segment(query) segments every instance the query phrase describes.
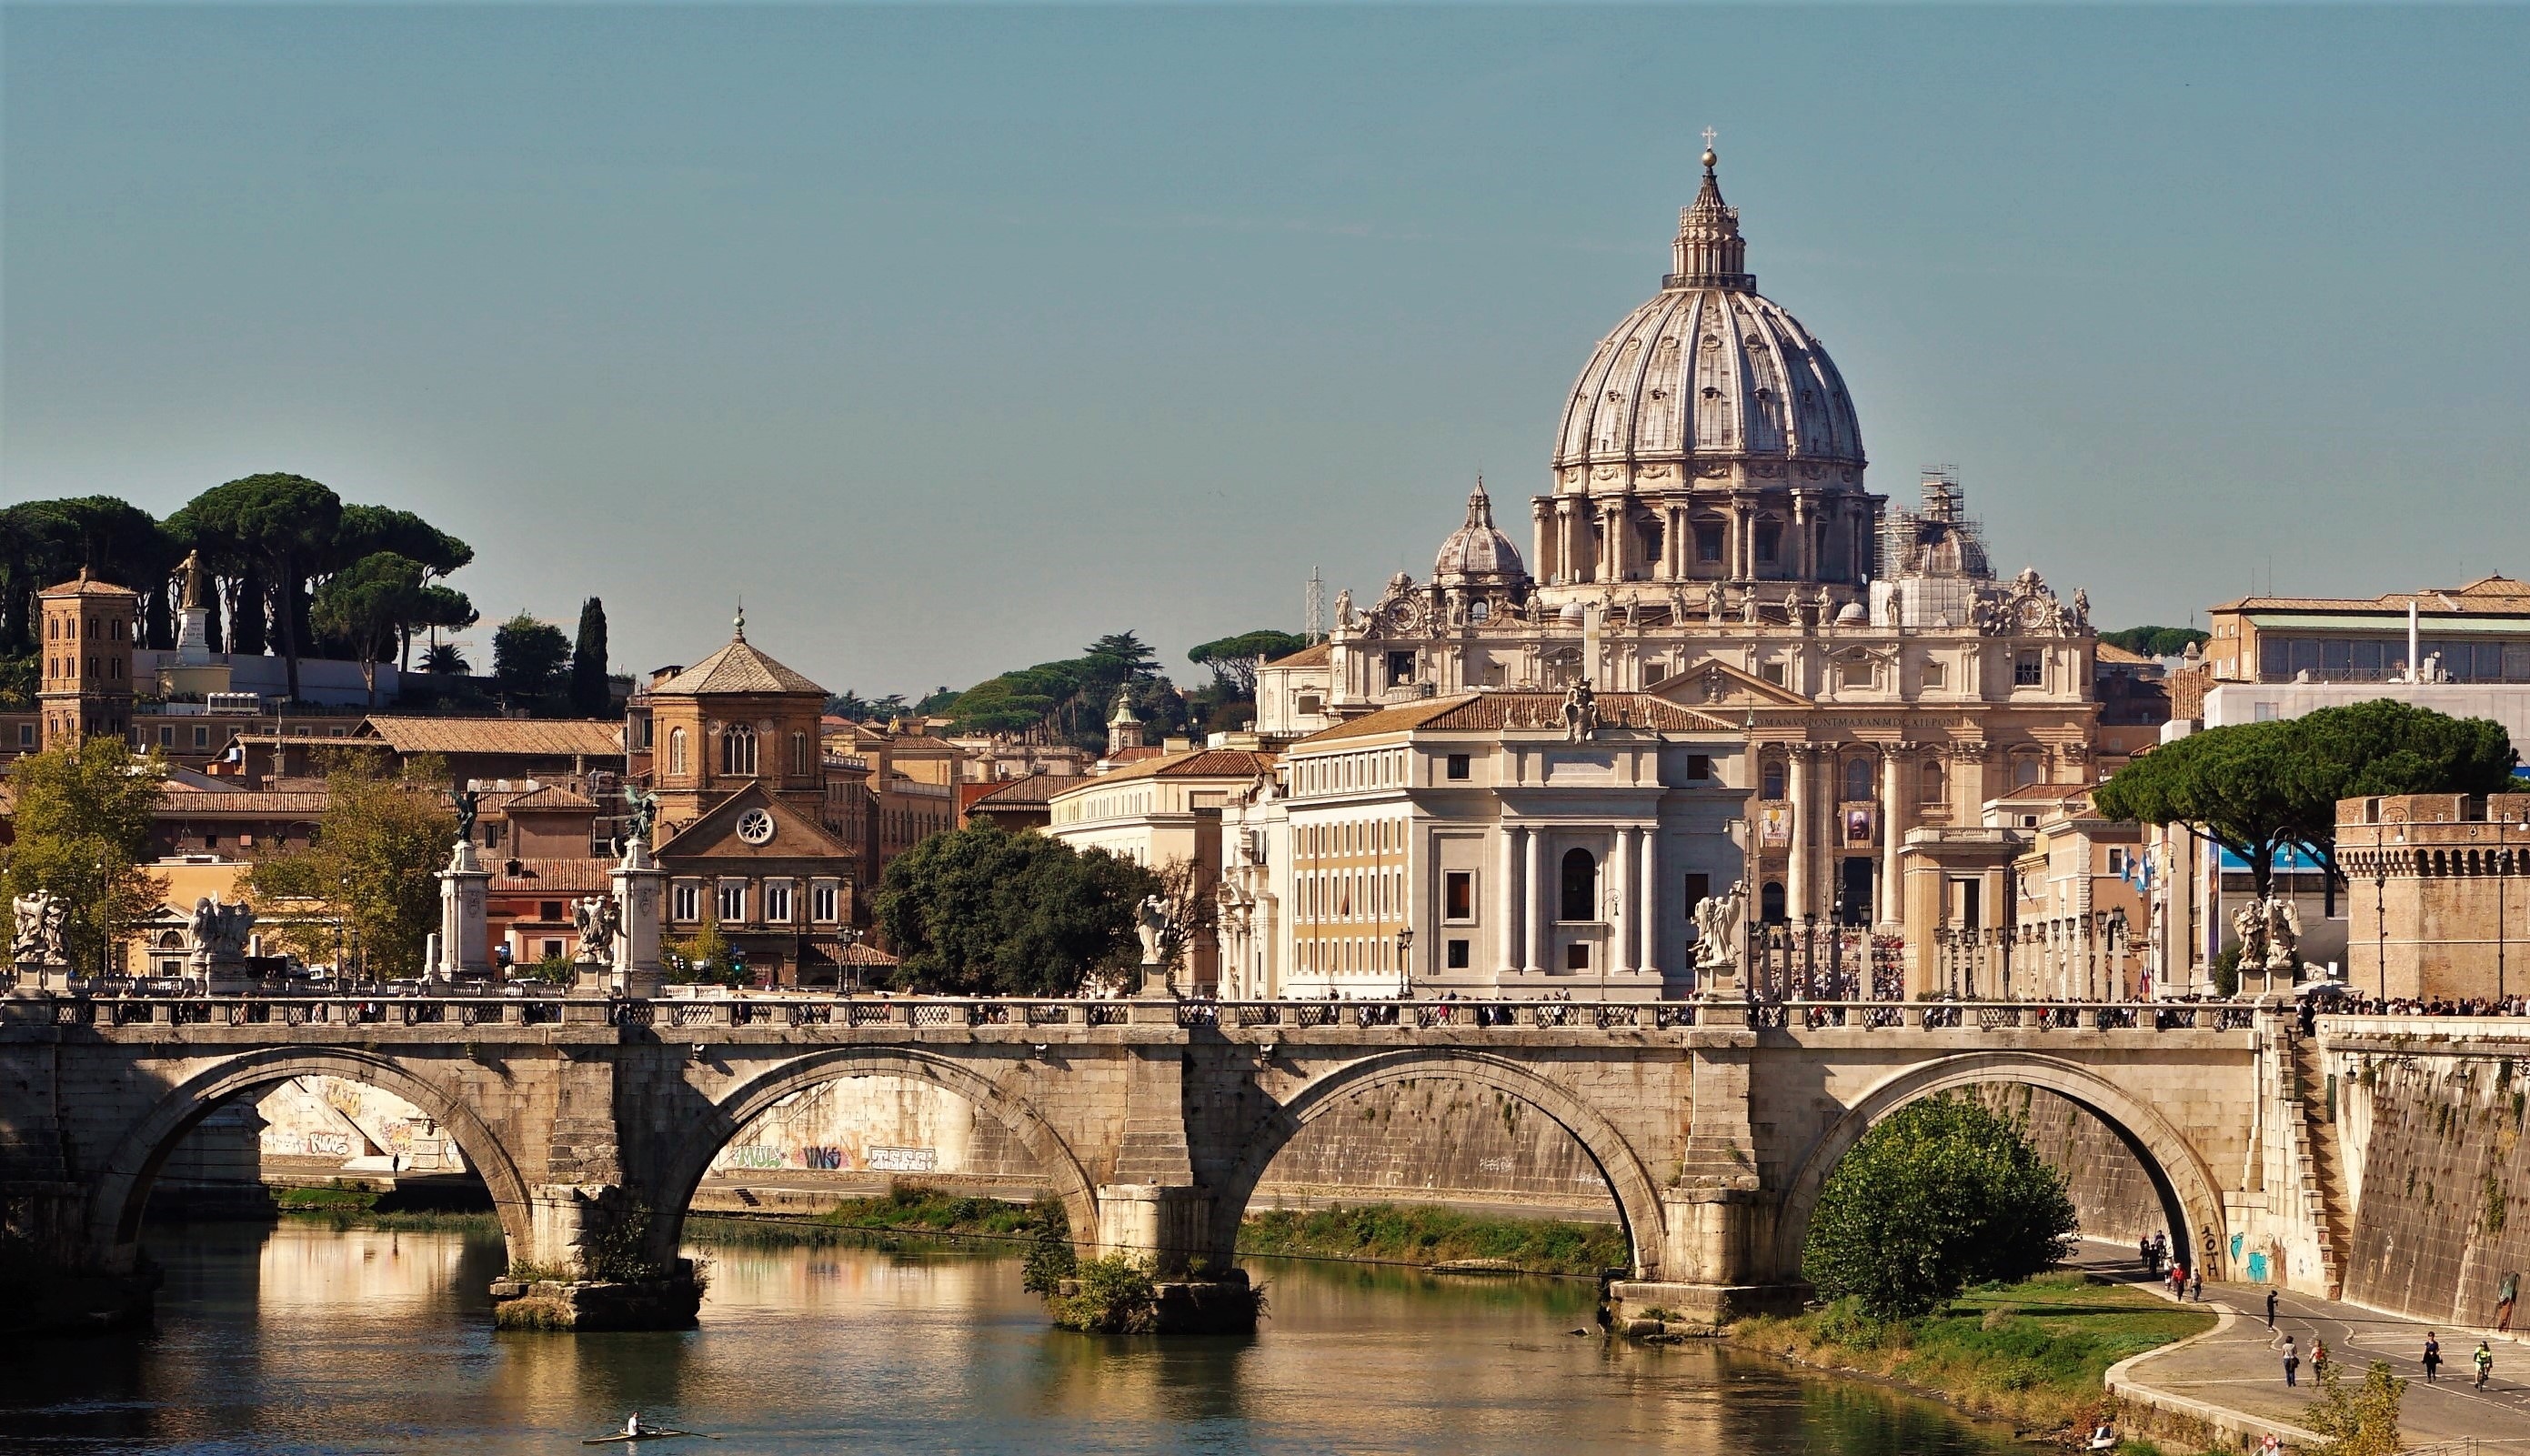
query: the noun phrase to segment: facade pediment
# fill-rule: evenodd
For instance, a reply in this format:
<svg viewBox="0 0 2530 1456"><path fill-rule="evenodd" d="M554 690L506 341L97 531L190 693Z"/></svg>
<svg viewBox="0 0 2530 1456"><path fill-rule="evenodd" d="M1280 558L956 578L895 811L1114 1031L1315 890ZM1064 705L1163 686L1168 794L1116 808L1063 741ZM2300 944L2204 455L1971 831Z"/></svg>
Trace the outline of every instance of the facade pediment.
<svg viewBox="0 0 2530 1456"><path fill-rule="evenodd" d="M852 851L815 822L758 785L750 783L693 821L678 828L655 852L662 859L757 859L790 860L822 858L851 859Z"/></svg>
<svg viewBox="0 0 2530 1456"><path fill-rule="evenodd" d="M1690 662L1678 671L1648 686L1644 693L1676 705L1709 713L1720 707L1806 707L1814 705L1811 699L1721 660L1707 657Z"/></svg>

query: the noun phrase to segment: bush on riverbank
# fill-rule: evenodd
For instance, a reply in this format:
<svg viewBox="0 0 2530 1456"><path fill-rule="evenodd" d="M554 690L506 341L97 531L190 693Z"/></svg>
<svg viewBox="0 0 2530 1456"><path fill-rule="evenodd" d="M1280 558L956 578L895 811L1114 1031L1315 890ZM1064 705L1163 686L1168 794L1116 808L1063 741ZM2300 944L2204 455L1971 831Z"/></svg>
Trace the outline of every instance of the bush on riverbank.
<svg viewBox="0 0 2530 1456"><path fill-rule="evenodd" d="M1809 1364L1890 1378L1945 1397L1974 1413L2011 1421L2025 1430L2088 1429L2103 1401L2106 1370L2118 1361L2212 1327L2216 1317L2206 1310L2168 1303L2139 1291L2093 1281L2078 1272L2058 1272L2017 1284L1981 1286L1933 1314L1909 1319L1876 1319L1851 1296L1791 1319L1755 1317L1732 1325L1729 1337L1746 1347Z"/></svg>
<svg viewBox="0 0 2530 1456"><path fill-rule="evenodd" d="M2062 1174L2041 1157L2020 1127L1970 1097L1944 1095L1909 1104L1869 1130L1838 1164L1820 1194L1803 1256L1803 1273L1831 1302L1850 1298L1874 1320L1906 1319L1928 1313L1972 1282L2024 1280L2063 1259L2078 1222Z"/></svg>
<svg viewBox="0 0 2530 1456"><path fill-rule="evenodd" d="M1631 1256L1623 1230L1619 1225L1484 1217L1437 1206L1382 1204L1334 1206L1307 1210L1271 1210L1250 1214L1240 1229L1238 1248L1242 1255L1325 1258L1428 1265L1462 1260L1498 1260L1524 1272L1589 1275L1629 1264Z"/></svg>
<svg viewBox="0 0 2530 1456"><path fill-rule="evenodd" d="M1084 1332L1110 1334L1150 1333L1158 1324L1157 1291L1150 1264L1125 1254L1117 1254L1078 1262L1075 1272L1047 1293L1047 1306L1056 1326Z"/></svg>

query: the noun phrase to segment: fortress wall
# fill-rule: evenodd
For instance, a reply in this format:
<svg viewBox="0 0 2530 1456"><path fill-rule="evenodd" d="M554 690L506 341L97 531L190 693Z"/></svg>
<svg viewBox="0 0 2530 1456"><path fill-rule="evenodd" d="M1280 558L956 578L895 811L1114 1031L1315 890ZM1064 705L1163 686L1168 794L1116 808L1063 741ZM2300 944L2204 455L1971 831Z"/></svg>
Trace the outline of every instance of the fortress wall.
<svg viewBox="0 0 2530 1456"><path fill-rule="evenodd" d="M2338 1137L2356 1196L2343 1294L2349 1300L2420 1318L2473 1327L2502 1327L2511 1318L2502 1294L2530 1270L2530 1151L2524 1148L2525 1102L2530 1102L2530 1066L2500 1055L2379 1054L2331 1050L2327 1063L2337 1075L2338 1118L2324 1130Z"/></svg>

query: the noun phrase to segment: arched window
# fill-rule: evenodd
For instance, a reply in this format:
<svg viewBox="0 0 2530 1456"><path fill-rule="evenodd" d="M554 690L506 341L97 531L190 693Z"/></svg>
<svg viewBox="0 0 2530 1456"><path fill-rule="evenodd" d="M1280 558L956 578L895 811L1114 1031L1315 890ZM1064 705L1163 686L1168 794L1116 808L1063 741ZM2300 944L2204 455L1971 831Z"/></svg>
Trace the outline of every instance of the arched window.
<svg viewBox="0 0 2530 1456"><path fill-rule="evenodd" d="M806 775L811 767L807 733L795 731L792 735L792 772L796 775Z"/></svg>
<svg viewBox="0 0 2530 1456"><path fill-rule="evenodd" d="M1873 763L1868 758L1856 757L1847 760L1844 766L1844 798L1849 801L1865 801L1874 798L1873 779Z"/></svg>
<svg viewBox="0 0 2530 1456"><path fill-rule="evenodd" d="M752 777L758 772L757 743L755 730L749 725L733 723L724 730L722 739L721 771L724 775Z"/></svg>
<svg viewBox="0 0 2530 1456"><path fill-rule="evenodd" d="M1923 803L1934 804L1943 802L1946 798L1945 770L1939 762L1927 760L1920 768L1920 786L1919 797Z"/></svg>
<svg viewBox="0 0 2530 1456"><path fill-rule="evenodd" d="M1568 922L1589 922L1597 919L1596 859L1588 850L1576 847L1567 852L1562 861L1561 920Z"/></svg>
<svg viewBox="0 0 2530 1456"><path fill-rule="evenodd" d="M1761 888L1761 919L1768 923L1783 923L1786 919L1787 896L1784 886L1780 881L1767 881Z"/></svg>
<svg viewBox="0 0 2530 1456"><path fill-rule="evenodd" d="M2015 755L2012 760L2011 773L2012 786L2016 789L2035 785L2040 782L2042 763L2040 756L2034 752L2024 752Z"/></svg>
<svg viewBox="0 0 2530 1456"><path fill-rule="evenodd" d="M669 773L681 776L688 772L688 733L683 727L673 728L669 736Z"/></svg>
<svg viewBox="0 0 2530 1456"><path fill-rule="evenodd" d="M1770 759L1764 765L1762 781L1761 798L1767 800L1783 800L1786 796L1787 775L1785 762L1780 759Z"/></svg>

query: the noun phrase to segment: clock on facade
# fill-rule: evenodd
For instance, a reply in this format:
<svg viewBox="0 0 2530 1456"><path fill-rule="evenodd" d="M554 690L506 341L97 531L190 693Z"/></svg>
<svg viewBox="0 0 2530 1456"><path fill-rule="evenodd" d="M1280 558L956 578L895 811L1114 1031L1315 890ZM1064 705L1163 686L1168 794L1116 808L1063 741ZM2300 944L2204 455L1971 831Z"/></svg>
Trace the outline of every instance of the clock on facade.
<svg viewBox="0 0 2530 1456"><path fill-rule="evenodd" d="M764 810L756 809L743 812L737 821L736 832L742 842L752 845L762 845L770 842L775 835L775 823L772 815Z"/></svg>

